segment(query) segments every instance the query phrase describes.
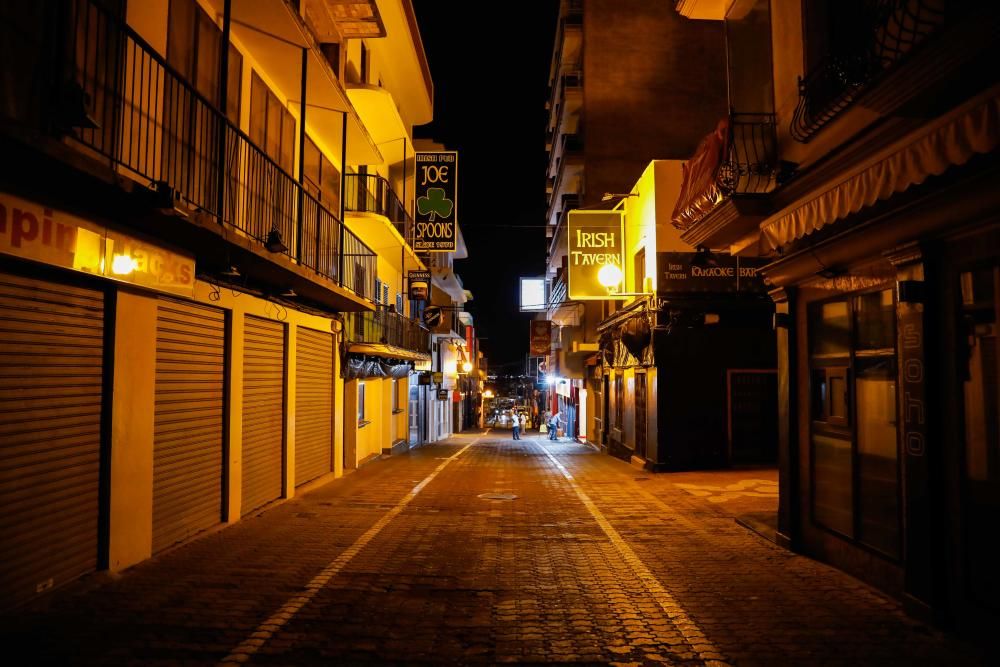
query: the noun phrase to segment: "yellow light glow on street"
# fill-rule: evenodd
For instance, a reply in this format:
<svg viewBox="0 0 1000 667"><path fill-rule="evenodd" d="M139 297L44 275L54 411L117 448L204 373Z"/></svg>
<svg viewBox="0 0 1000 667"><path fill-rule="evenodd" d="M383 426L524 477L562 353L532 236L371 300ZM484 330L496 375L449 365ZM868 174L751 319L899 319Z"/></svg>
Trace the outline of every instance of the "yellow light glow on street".
<svg viewBox="0 0 1000 667"><path fill-rule="evenodd" d="M112 264L112 272L117 275L127 275L135 271L138 265L135 259L127 255L115 255Z"/></svg>
<svg viewBox="0 0 1000 667"><path fill-rule="evenodd" d="M493 398L494 396L493 392L490 390L485 390L487 391L483 392L483 397L486 398Z"/></svg>
<svg viewBox="0 0 1000 667"><path fill-rule="evenodd" d="M617 265L611 264L606 264L598 271L598 280L600 284L609 289L617 286L621 284L623 278L623 274L621 270Z"/></svg>

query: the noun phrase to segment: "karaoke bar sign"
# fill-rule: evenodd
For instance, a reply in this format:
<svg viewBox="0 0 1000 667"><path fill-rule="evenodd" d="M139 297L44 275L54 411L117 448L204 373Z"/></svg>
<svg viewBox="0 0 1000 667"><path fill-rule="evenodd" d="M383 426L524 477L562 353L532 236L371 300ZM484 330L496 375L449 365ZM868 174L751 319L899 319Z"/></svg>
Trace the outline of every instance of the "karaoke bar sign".
<svg viewBox="0 0 1000 667"><path fill-rule="evenodd" d="M658 270L657 293L662 294L699 292L708 293L766 293L766 287L758 269L767 264L766 260L755 258L743 258L721 253L715 253L698 258L698 253L690 252L657 252L657 266Z"/></svg>

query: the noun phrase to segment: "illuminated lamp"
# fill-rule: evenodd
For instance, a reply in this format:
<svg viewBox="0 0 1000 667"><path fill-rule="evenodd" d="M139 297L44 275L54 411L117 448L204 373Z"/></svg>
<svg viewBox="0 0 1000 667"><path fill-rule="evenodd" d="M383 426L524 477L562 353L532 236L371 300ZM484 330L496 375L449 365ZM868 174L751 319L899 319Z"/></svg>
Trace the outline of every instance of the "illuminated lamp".
<svg viewBox="0 0 1000 667"><path fill-rule="evenodd" d="M462 364L462 368L465 373L469 373L473 369L473 365L470 362L466 361Z"/></svg>
<svg viewBox="0 0 1000 667"><path fill-rule="evenodd" d="M116 275L127 275L135 271L138 265L135 259L127 255L114 255L112 263L112 272Z"/></svg>
<svg viewBox="0 0 1000 667"><path fill-rule="evenodd" d="M623 274L620 268L614 264L605 264L598 272L598 282L603 286L610 290L620 285L623 278Z"/></svg>

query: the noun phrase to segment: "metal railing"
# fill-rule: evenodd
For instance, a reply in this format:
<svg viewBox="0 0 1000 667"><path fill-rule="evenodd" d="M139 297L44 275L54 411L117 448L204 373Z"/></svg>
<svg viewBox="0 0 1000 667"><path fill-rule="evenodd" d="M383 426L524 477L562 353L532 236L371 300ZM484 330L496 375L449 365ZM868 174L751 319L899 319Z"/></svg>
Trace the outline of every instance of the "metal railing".
<svg viewBox="0 0 1000 667"><path fill-rule="evenodd" d="M279 235L287 257L367 299L373 297L376 256L371 250L245 134L138 34L96 0L42 0L51 10L51 20L37 26L41 33L32 36L39 52L51 58L54 83L48 91L34 84L29 92L47 97L52 116L35 120L41 130L56 132L85 151L107 160L117 171L161 193L155 201L172 205L186 213L203 212L263 244ZM339 253L342 238L345 251L351 249L349 269L341 272ZM16 39L6 22L0 26L0 37Z"/></svg>
<svg viewBox="0 0 1000 667"><path fill-rule="evenodd" d="M382 344L417 352L430 352L430 333L420 323L392 310L383 305L378 305L374 312L357 312L345 314L345 330L348 341L355 343Z"/></svg>
<svg viewBox="0 0 1000 667"><path fill-rule="evenodd" d="M734 113L729 115L729 127L728 148L725 159L720 166L717 180L720 188L725 196L736 194L762 194L772 191L776 184L778 157L776 133L776 119L773 113Z"/></svg>
<svg viewBox="0 0 1000 667"><path fill-rule="evenodd" d="M716 165L713 172L696 168L687 170L682 194L672 217L673 225L683 230L697 223L726 200L735 195L761 195L773 191L777 184L779 160L777 146L775 113L739 113L733 112L718 125L717 129L703 140L689 164Z"/></svg>
<svg viewBox="0 0 1000 667"><path fill-rule="evenodd" d="M378 175L349 173L345 175L345 210L349 211L374 213L387 217L402 237L412 246L413 223L411 216L386 179Z"/></svg>
<svg viewBox="0 0 1000 667"><path fill-rule="evenodd" d="M857 8L856 14L845 18L838 23L851 28L848 34L841 34L827 55L810 71L798 80L799 101L792 118L790 133L796 141L807 142L821 129L851 105L858 96L880 75L895 65L945 23L945 3L940 0L866 0L860 3L845 3L844 7ZM837 2L831 5L831 12L846 11Z"/></svg>

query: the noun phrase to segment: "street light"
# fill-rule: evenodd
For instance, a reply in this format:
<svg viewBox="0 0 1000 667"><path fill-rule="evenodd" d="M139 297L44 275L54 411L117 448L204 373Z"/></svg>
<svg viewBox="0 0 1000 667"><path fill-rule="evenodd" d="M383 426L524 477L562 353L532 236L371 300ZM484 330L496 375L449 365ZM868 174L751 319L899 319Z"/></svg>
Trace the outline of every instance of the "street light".
<svg viewBox="0 0 1000 667"><path fill-rule="evenodd" d="M462 365L462 368L465 373L469 373L473 370L473 366L469 361L465 361Z"/></svg>

